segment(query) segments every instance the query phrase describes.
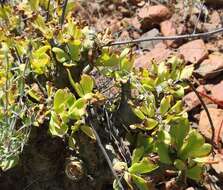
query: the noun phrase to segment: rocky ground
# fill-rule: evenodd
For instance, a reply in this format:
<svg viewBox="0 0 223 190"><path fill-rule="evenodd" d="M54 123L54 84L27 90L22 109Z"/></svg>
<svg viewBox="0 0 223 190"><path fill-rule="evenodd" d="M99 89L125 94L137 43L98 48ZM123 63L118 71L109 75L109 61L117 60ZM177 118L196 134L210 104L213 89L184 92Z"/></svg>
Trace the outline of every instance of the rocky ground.
<svg viewBox="0 0 223 190"><path fill-rule="evenodd" d="M80 2L80 7L77 8L76 14L82 18L89 18L87 23L93 26L99 33L109 29L115 41L121 41L131 39L144 38L160 36L170 36L196 33L209 32L217 29L223 27L223 0L207 0L205 4L200 1L176 1L172 0L166 1L160 1L156 0L152 1L144 0L100 1L92 0L87 2ZM139 67L150 68L152 59L160 62L166 59L172 55L177 55L183 57L187 64L195 68L193 77L197 90L204 101L210 113L215 129L215 137L214 142L217 146L215 159L216 163L211 165L213 177L212 182L223 180L223 155L222 151L223 135L223 55L223 42L222 33L212 36L208 36L205 38L192 40L188 39L171 41L170 40L162 41L150 41L144 42L131 46L136 53L135 67ZM202 106L197 96L192 90L189 90L184 98L185 106L189 113L193 126L199 130L206 138L210 143L211 139L211 129L207 115ZM223 183L218 187L211 186L207 184L207 189L223 189ZM90 12L86 11L91 7Z"/></svg>
<svg viewBox="0 0 223 190"><path fill-rule="evenodd" d="M108 28L114 41L161 36L170 36L206 32L223 27L223 0L207 0L204 5L201 1L189 0L149 0L78 0L74 15L82 22L93 27L98 32L105 32ZM135 67L151 68L151 60L155 60L159 63L172 55L177 55L182 57L188 65L195 66L193 80L210 113L215 129L215 134L216 154L214 159L215 163L210 165L210 183L204 184L206 190L216 190L223 189L223 151L222 147L223 141L223 113L223 40L222 33L201 39L192 40L188 39L171 41L153 41L143 42L136 45L130 45L136 54ZM31 137L34 142L25 149L24 155L29 154L31 160L24 160L22 164L33 167L25 170L19 167L1 176L0 181L0 186L2 190L20 189L50 189L54 190L71 189L95 189L95 186L90 188L91 179L84 179L79 185L73 184L60 172L64 170L63 165L66 152L64 151L62 142L57 143L57 139L51 140L45 140L49 137L38 138L35 134L40 132L35 130ZM205 137L207 141L211 142L211 136L212 132L207 115L195 93L190 88L184 98L185 107L189 113L193 126L199 130ZM107 190L111 188L111 184L100 184L97 189ZM98 180L111 182L111 179L105 179L98 173ZM96 152L88 153L93 160L98 160L103 159L100 157L96 158L92 157ZM166 183L166 190L172 189L170 181ZM23 181L28 180L24 176L29 179L32 183L24 185ZM91 165L96 172L98 170L92 161ZM56 147L49 152L47 146ZM37 144L41 145L41 149L36 149ZM16 180L20 180L20 184L14 184ZM193 186L186 190L195 190ZM45 182L38 179L45 178ZM44 163L48 166L44 168ZM10 180L7 175L11 176ZM89 143L86 144L93 146Z"/></svg>

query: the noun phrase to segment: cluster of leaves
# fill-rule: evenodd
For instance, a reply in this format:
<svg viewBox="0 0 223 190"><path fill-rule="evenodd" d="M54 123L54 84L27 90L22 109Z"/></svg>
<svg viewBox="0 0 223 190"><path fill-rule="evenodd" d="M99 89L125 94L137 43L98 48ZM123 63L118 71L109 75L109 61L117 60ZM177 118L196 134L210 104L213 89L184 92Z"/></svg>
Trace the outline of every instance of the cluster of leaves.
<svg viewBox="0 0 223 190"><path fill-rule="evenodd" d="M115 73L116 80L121 80L131 78L131 91L134 92L132 96L128 101L128 105L132 108L133 113L142 121L129 125L131 132L126 134L126 137L130 143L134 147L132 154L132 160L130 166L123 162L116 163L115 168L119 170L122 167L124 172L123 176L130 189L134 189L132 182L141 190L149 189L150 185L146 179L145 181L146 176L165 165L176 171L179 179L185 181L187 177L196 181L200 181L204 172L204 165L208 160L208 156L211 150L211 145L206 143L204 139L200 133L190 127L187 113L184 111L182 99L184 95L184 91L187 86L183 81L191 76L194 67L189 66L185 66L182 60L176 57L172 57L166 62L161 62L158 66L155 62L151 70L143 69L139 71L129 70L120 70L116 72L126 73L121 77ZM159 162L155 162L152 158L153 153L159 155ZM117 186L117 180L114 184L115 189L120 189Z"/></svg>
<svg viewBox="0 0 223 190"><path fill-rule="evenodd" d="M188 177L194 180L201 180L206 157L210 153L211 147L197 131L191 129L187 114L183 109L182 99L186 85L181 81L190 77L193 67L185 67L183 61L176 57L158 65L154 62L152 70L143 69L139 71L133 69L133 57L130 49L126 48L120 53L114 49L100 46L107 40L107 35L95 34L93 30L75 22L72 11L76 3L68 1L66 6L57 1L50 3L46 1L40 0L36 1L23 1L18 4L6 4L0 7L0 68L0 105L1 109L0 116L1 127L0 136L1 140L0 153L0 165L3 170L7 170L15 165L26 141L30 130L30 126L40 126L44 123L49 124L49 131L52 135L68 139L68 146L75 151L76 146L74 135L78 130L86 134L86 138L96 139L94 131L86 120L88 105L99 101L105 102L108 98L95 89L95 79L87 74L94 69L105 77L112 78L115 82L115 87L119 89L124 82L130 81L130 89L131 95L127 100L127 104L138 121L128 125L130 133L126 133L126 138L133 148L131 165L123 164L124 178L131 190L136 186L141 190L148 189L148 182L145 177L151 172L159 168L164 164L173 168L181 176ZM159 155L159 162L155 162L150 159L151 154ZM115 104L110 107L111 112L115 113L119 107ZM120 187L114 185L115 189Z"/></svg>
<svg viewBox="0 0 223 190"><path fill-rule="evenodd" d="M0 8L0 69L0 84L1 88L0 93L0 113L1 131L0 136L1 140L0 157L0 166L4 171L14 166L18 160L18 156L21 152L28 138L31 125L38 126L49 118L52 105L52 99L55 93L54 81L56 81L55 76L58 70L58 66L67 64L67 71L81 59L80 51L84 51L84 49L91 45L91 36L90 31L85 27L82 31L73 21L71 15L67 14L74 5L73 1L68 3L65 12L62 11L62 7L59 1L48 5L46 1L23 1L19 3L13 2L2 4ZM60 28L61 23L60 19L62 14L66 15L69 22L62 28Z"/></svg>

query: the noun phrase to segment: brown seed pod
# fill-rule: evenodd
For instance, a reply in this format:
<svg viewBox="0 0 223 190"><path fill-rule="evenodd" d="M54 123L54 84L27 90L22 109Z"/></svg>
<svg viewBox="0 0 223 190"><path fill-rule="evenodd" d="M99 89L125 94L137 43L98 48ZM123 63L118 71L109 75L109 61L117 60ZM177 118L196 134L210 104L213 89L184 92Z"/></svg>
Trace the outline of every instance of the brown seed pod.
<svg viewBox="0 0 223 190"><path fill-rule="evenodd" d="M74 181L78 181L82 179L84 175L85 171L84 173L83 163L82 161L76 158L73 158L68 160L65 166L65 172L68 178Z"/></svg>

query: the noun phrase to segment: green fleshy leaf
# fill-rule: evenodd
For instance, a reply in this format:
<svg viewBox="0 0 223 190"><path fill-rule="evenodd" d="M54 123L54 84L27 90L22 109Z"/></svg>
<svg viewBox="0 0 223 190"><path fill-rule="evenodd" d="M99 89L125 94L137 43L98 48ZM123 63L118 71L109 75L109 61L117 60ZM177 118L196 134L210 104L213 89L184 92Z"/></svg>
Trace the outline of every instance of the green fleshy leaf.
<svg viewBox="0 0 223 190"><path fill-rule="evenodd" d="M187 177L196 181L200 181L202 177L202 175L203 169L201 165L200 167L197 163L197 165L191 168L186 171L186 175Z"/></svg>
<svg viewBox="0 0 223 190"><path fill-rule="evenodd" d="M181 170L179 171L185 170L186 166L184 162L182 160L178 159L177 158L174 162L174 166L179 170Z"/></svg>
<svg viewBox="0 0 223 190"><path fill-rule="evenodd" d="M52 46L46 45L41 47L35 51L34 51L33 55L34 53L34 56L39 57L46 53L51 47Z"/></svg>
<svg viewBox="0 0 223 190"><path fill-rule="evenodd" d="M155 108L153 103L151 103L147 106L145 105L141 107L140 106L140 110L148 117L154 117L155 115Z"/></svg>
<svg viewBox="0 0 223 190"><path fill-rule="evenodd" d="M62 137L66 134L68 130L68 126L64 123L60 121L59 117L56 113L52 112L51 115L51 117L49 125L49 129L50 133L54 136Z"/></svg>
<svg viewBox="0 0 223 190"><path fill-rule="evenodd" d="M52 50L56 55L57 62L58 61L60 62L63 63L69 60L69 55L62 49L57 47L53 47Z"/></svg>
<svg viewBox="0 0 223 190"><path fill-rule="evenodd" d="M74 150L75 150L76 146L76 141L71 135L68 140L68 143L69 149Z"/></svg>
<svg viewBox="0 0 223 190"><path fill-rule="evenodd" d="M189 132L190 127L189 126L189 122L187 118L181 117L176 117L172 119L169 124L170 124L170 132L172 143L172 144L176 145L178 152L183 144L185 138Z"/></svg>
<svg viewBox="0 0 223 190"><path fill-rule="evenodd" d="M169 146L162 142L158 142L156 145L157 147L157 151L160 158L160 161L163 163L167 164L171 164L172 162L169 155Z"/></svg>
<svg viewBox="0 0 223 190"><path fill-rule="evenodd" d="M180 85L176 85L175 89L176 87L176 89L173 90L172 93L174 96L174 97L181 98L184 96L184 87Z"/></svg>
<svg viewBox="0 0 223 190"><path fill-rule="evenodd" d="M41 98L41 94L40 96L35 90L31 88L28 92L29 96L33 98L34 99L39 102Z"/></svg>
<svg viewBox="0 0 223 190"><path fill-rule="evenodd" d="M43 73L47 70L46 69L50 62L49 63L49 59L48 56L43 55L41 58L36 59L32 59L31 64L31 66L35 73L40 75L41 74L45 74Z"/></svg>
<svg viewBox="0 0 223 190"><path fill-rule="evenodd" d="M32 10L34 11L38 9L39 5L39 0L29 0L29 4L30 4Z"/></svg>
<svg viewBox="0 0 223 190"><path fill-rule="evenodd" d="M181 81L183 79L189 79L191 77L194 70L194 66L192 65L188 65L190 66L185 66L181 72L180 77Z"/></svg>
<svg viewBox="0 0 223 190"><path fill-rule="evenodd" d="M144 123L146 131L147 130L151 130L155 128L158 124L158 121L154 120L156 119L149 118L147 119L146 119Z"/></svg>
<svg viewBox="0 0 223 190"><path fill-rule="evenodd" d="M71 129L74 134L76 132L81 128L79 127L85 123L81 120L77 120L79 121L76 121L72 127L71 128Z"/></svg>
<svg viewBox="0 0 223 190"><path fill-rule="evenodd" d="M45 20L45 18L39 14L38 15L35 20L32 24L34 27L35 28L40 30L44 36L44 37L48 39L52 39L53 37L53 33L51 29L52 28L47 27Z"/></svg>
<svg viewBox="0 0 223 190"><path fill-rule="evenodd" d="M192 130L189 134L187 139L183 145L179 153L180 158L184 160L197 153L194 153L199 150L201 148L205 141L202 135L198 132L194 130Z"/></svg>
<svg viewBox="0 0 223 190"><path fill-rule="evenodd" d="M74 95L70 93L66 90L59 89L55 94L54 98L54 102L53 107L55 112L59 114L66 111L66 108L71 106L76 100L76 99Z"/></svg>
<svg viewBox="0 0 223 190"><path fill-rule="evenodd" d="M137 108L132 108L132 109L135 114L139 119L144 120L145 118L145 114L144 116L143 112L139 111L141 110Z"/></svg>
<svg viewBox="0 0 223 190"><path fill-rule="evenodd" d="M172 114L177 114L183 111L183 105L182 100L178 100L180 101L177 101L175 105L171 107L171 108L168 112Z"/></svg>
<svg viewBox="0 0 223 190"><path fill-rule="evenodd" d="M80 97L84 97L86 94L91 93L94 87L94 82L93 78L88 75L84 74L85 75L82 75L80 82L81 83L76 83L75 82L74 87L76 91Z"/></svg>
<svg viewBox="0 0 223 190"><path fill-rule="evenodd" d="M133 150L132 159L132 164L139 162L143 155L144 155L145 151L143 146L136 148Z"/></svg>
<svg viewBox="0 0 223 190"><path fill-rule="evenodd" d="M160 105L160 109L159 110L161 115L165 115L165 112L166 114L169 109L170 109L171 105L171 101L173 97L171 96L165 96L161 101Z"/></svg>
<svg viewBox="0 0 223 190"><path fill-rule="evenodd" d="M137 163L131 164L133 165L129 168L129 172L135 174L141 174L148 173L158 168L159 167L147 158L143 158L139 163Z"/></svg>
<svg viewBox="0 0 223 190"><path fill-rule="evenodd" d="M150 188L150 183L149 185L148 181L144 180L143 178L138 176L134 174L131 174L131 176L132 180L139 190L149 190Z"/></svg>
<svg viewBox="0 0 223 190"><path fill-rule="evenodd" d="M120 69L126 71L131 71L132 67L133 69L134 62L133 61L128 59L129 58L122 58L120 62Z"/></svg>
<svg viewBox="0 0 223 190"><path fill-rule="evenodd" d="M65 108L65 104L67 99L66 100L66 95L64 94L66 94L64 90L60 89L55 93L54 100L54 107L53 107L55 112L58 113L62 112L62 110L63 112Z"/></svg>
<svg viewBox="0 0 223 190"><path fill-rule="evenodd" d="M86 100L83 98L79 98L81 99L76 100L73 105L69 108L68 113L69 117L76 120L82 119L81 118L85 113L86 104Z"/></svg>
<svg viewBox="0 0 223 190"><path fill-rule="evenodd" d="M208 156L210 154L212 147L210 144L206 143L204 143L199 149L195 150L192 152L191 153L191 157L201 157Z"/></svg>
<svg viewBox="0 0 223 190"><path fill-rule="evenodd" d="M98 66L105 66L112 67L119 64L119 59L117 55L113 54L110 55L109 50L105 48L102 51L102 52L101 56L97 59L96 64Z"/></svg>
<svg viewBox="0 0 223 190"><path fill-rule="evenodd" d="M144 148L145 153L149 153L152 149L154 144L152 143L154 142L152 137L149 137L139 133L137 136L137 147L139 147L143 146Z"/></svg>
<svg viewBox="0 0 223 190"><path fill-rule="evenodd" d="M71 54L71 59L74 61L78 61L80 58L81 42L81 41L77 40L73 42L69 42L68 44L69 50L70 56Z"/></svg>
<svg viewBox="0 0 223 190"><path fill-rule="evenodd" d="M80 129L89 137L94 140L96 140L96 138L94 132L91 127L86 125L82 125L81 127L80 125Z"/></svg>

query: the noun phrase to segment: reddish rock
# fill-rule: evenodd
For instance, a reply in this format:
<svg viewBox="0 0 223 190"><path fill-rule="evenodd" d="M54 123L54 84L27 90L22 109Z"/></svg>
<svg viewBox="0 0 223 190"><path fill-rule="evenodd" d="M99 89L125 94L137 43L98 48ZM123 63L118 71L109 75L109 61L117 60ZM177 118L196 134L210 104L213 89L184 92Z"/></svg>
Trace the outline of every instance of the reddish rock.
<svg viewBox="0 0 223 190"><path fill-rule="evenodd" d="M212 132L210 124L206 113L204 109L201 113L200 118L198 129L206 138L211 139L212 135ZM220 126L223 119L223 110L221 109L212 108L208 108L209 114L210 112L211 119L212 119L215 130L215 133L216 135L219 130ZM221 130L220 137L222 137L223 135L223 130Z"/></svg>
<svg viewBox="0 0 223 190"><path fill-rule="evenodd" d="M160 40L155 40L157 41L149 41L141 42L139 45L139 47L143 49L144 50L150 50L154 49L155 45L161 42ZM140 38L140 39L147 38L152 38L158 36L159 36L159 30L155 28L151 30L150 30L142 35Z"/></svg>
<svg viewBox="0 0 223 190"><path fill-rule="evenodd" d="M100 19L99 19L95 26L97 30L98 31L100 32L106 30L108 27L109 29L110 30L112 34L113 33L120 31L122 29L121 22L116 18L110 18L104 17Z"/></svg>
<svg viewBox="0 0 223 190"><path fill-rule="evenodd" d="M177 34L177 32L176 27L174 22L170 20L165 20L167 21L163 21L160 25L161 29L161 33L165 36L173 36ZM165 43L169 46L170 46L175 42L172 40L166 40Z"/></svg>
<svg viewBox="0 0 223 190"><path fill-rule="evenodd" d="M196 92L191 92L186 95L185 96L183 99L183 100L185 104L185 108L186 106L187 111L190 111L195 108L201 104L200 101L195 93ZM199 92L205 93L206 95L207 91L212 87L209 85L203 85L199 86L196 90ZM205 98L203 96L203 101L204 99L205 103L209 103L211 101L209 101Z"/></svg>
<svg viewBox="0 0 223 190"><path fill-rule="evenodd" d="M150 63L148 59L148 54L147 56L148 52L147 54L139 55L138 56L135 60L134 65L136 68L149 68L151 64Z"/></svg>
<svg viewBox="0 0 223 190"><path fill-rule="evenodd" d="M195 64L199 63L204 60L204 59L208 57L208 52L204 42L203 41L203 40L198 39L200 40L195 40L187 43L179 47L179 53L183 55L185 60L190 63L195 63Z"/></svg>
<svg viewBox="0 0 223 190"><path fill-rule="evenodd" d="M160 25L161 29L161 33L165 36L177 35L176 34L176 27L173 21L169 20L165 20L167 21L163 21Z"/></svg>
<svg viewBox="0 0 223 190"><path fill-rule="evenodd" d="M213 11L213 12L210 17L210 23L216 25L217 26L221 24L221 18L218 12L217 11Z"/></svg>
<svg viewBox="0 0 223 190"><path fill-rule="evenodd" d="M218 27L214 24L207 23L203 23L201 27L201 29L205 32L209 32L217 29L215 28ZM198 27L198 29L199 29L199 28Z"/></svg>
<svg viewBox="0 0 223 190"><path fill-rule="evenodd" d="M152 20L154 22L159 23L170 18L172 15L170 11L166 6L162 5L158 5L152 6L148 4L147 4L142 8L141 8L138 14L139 17L143 19L148 18Z"/></svg>
<svg viewBox="0 0 223 190"><path fill-rule="evenodd" d="M153 24L158 24L165 20L169 19L172 15L171 12L166 6L162 5L159 5L151 6L149 3L144 6L144 7L140 9L138 15L142 20L142 29L145 30L149 29Z"/></svg>
<svg viewBox="0 0 223 190"><path fill-rule="evenodd" d="M119 40L129 40L130 38L128 31L124 30L119 37Z"/></svg>
<svg viewBox="0 0 223 190"><path fill-rule="evenodd" d="M165 190L179 190L179 185L178 187L176 179L172 178L171 180L165 182Z"/></svg>
<svg viewBox="0 0 223 190"><path fill-rule="evenodd" d="M214 157L214 161L216 161L216 163L212 164L211 165L211 166L216 172L217 173L222 176L223 174L223 155L219 153L217 153ZM213 160L212 155L211 156L210 160Z"/></svg>
<svg viewBox="0 0 223 190"><path fill-rule="evenodd" d="M208 51L209 52L213 52L211 53L218 51L219 51L219 50L216 44L212 42L207 43L205 44Z"/></svg>
<svg viewBox="0 0 223 190"><path fill-rule="evenodd" d="M223 103L223 81L222 81L216 85L215 84L211 90L212 95L214 99L218 101Z"/></svg>
<svg viewBox="0 0 223 190"><path fill-rule="evenodd" d="M185 33L187 29L186 28L184 24L179 24L177 28L177 33L178 35L183 34Z"/></svg>
<svg viewBox="0 0 223 190"><path fill-rule="evenodd" d="M140 38L141 36L138 32L134 31L131 33L131 37L134 39Z"/></svg>
<svg viewBox="0 0 223 190"><path fill-rule="evenodd" d="M141 24L138 19L137 17L132 17L134 18L124 18L122 21L123 26L124 24L124 28L128 28L126 27L131 26L138 30L140 30Z"/></svg>
<svg viewBox="0 0 223 190"><path fill-rule="evenodd" d="M200 105L200 101L199 100L194 92L191 92L187 94L183 99L184 102L186 107L187 111L190 111L199 105Z"/></svg>
<svg viewBox="0 0 223 190"><path fill-rule="evenodd" d="M162 43L160 43L156 45L154 49L141 56L138 57L135 61L135 67L138 68L140 67L145 68L149 68L151 61L154 60L159 63L160 62L165 60L170 56L171 52L171 50L167 49L166 45Z"/></svg>
<svg viewBox="0 0 223 190"><path fill-rule="evenodd" d="M141 24L138 19L139 18L135 17L131 19L131 23L134 28L139 30L141 26Z"/></svg>
<svg viewBox="0 0 223 190"><path fill-rule="evenodd" d="M216 44L220 51L221 50L222 52L223 48L223 39L219 39L217 42L217 44Z"/></svg>
<svg viewBox="0 0 223 190"><path fill-rule="evenodd" d="M223 69L223 54L218 53L214 53L210 55L209 54L209 58L205 60L201 63L199 67L195 72L202 76L202 77L207 78L212 78L218 75Z"/></svg>

